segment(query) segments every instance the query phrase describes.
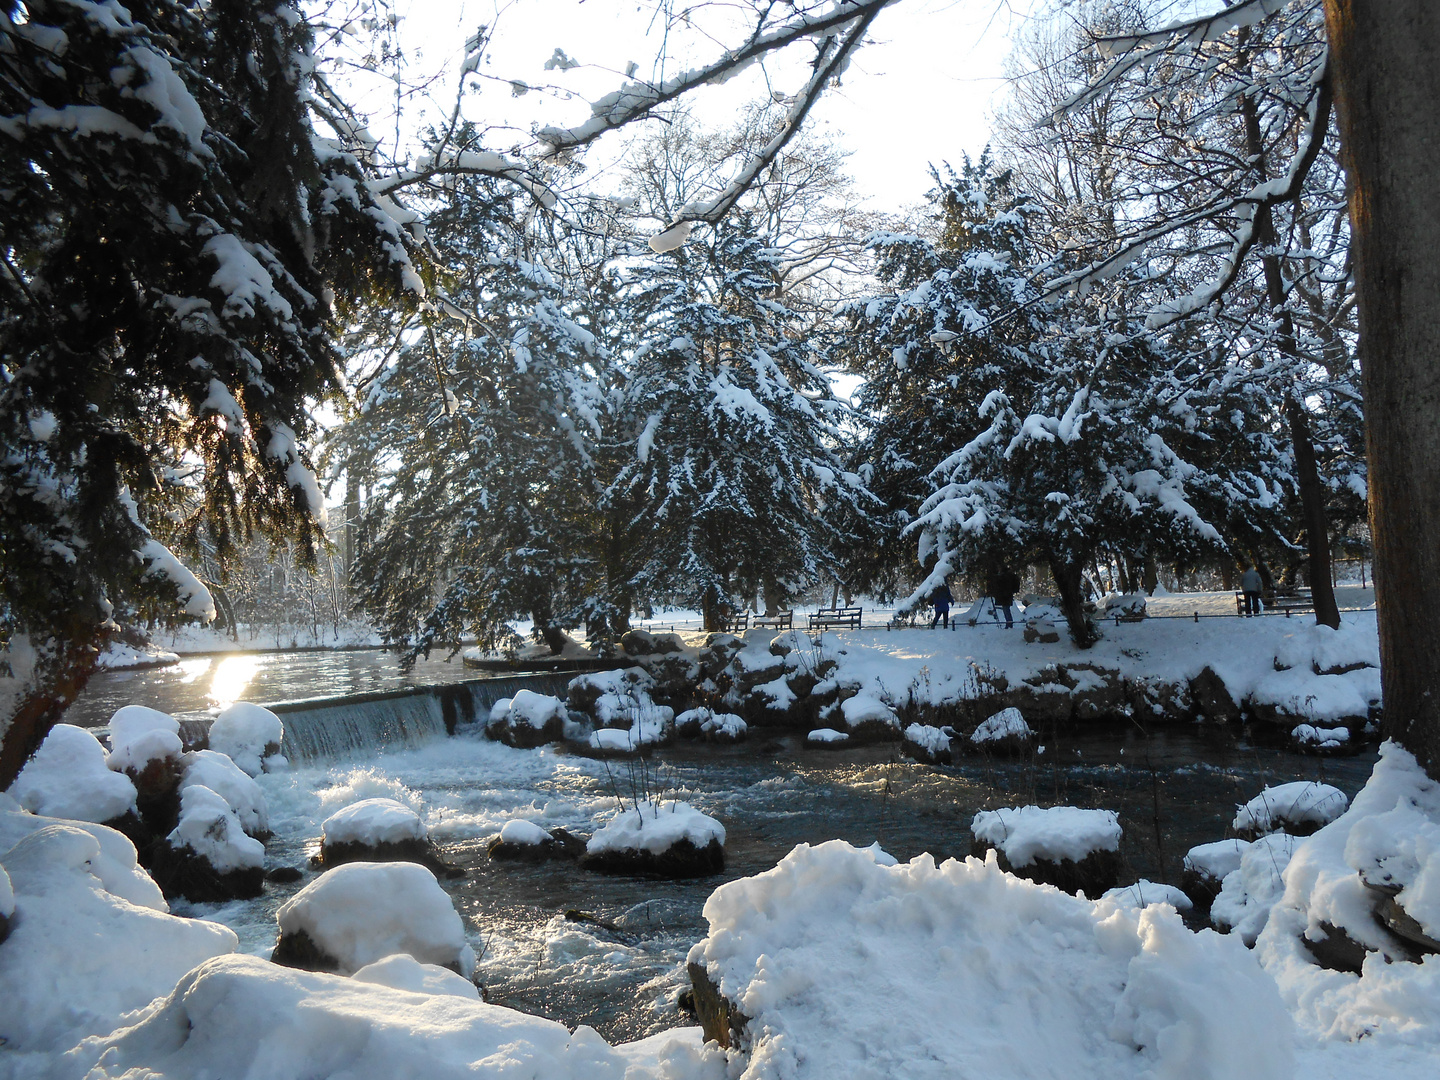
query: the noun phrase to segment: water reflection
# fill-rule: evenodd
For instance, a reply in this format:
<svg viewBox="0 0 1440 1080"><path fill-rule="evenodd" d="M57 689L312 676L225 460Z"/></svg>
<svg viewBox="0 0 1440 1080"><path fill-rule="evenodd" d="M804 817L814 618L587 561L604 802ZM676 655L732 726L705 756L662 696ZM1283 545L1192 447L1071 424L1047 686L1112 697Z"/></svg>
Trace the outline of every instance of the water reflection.
<svg viewBox="0 0 1440 1080"><path fill-rule="evenodd" d="M222 709L241 699L260 665L260 659L253 655L226 657L217 664L210 686L209 697L215 708Z"/></svg>

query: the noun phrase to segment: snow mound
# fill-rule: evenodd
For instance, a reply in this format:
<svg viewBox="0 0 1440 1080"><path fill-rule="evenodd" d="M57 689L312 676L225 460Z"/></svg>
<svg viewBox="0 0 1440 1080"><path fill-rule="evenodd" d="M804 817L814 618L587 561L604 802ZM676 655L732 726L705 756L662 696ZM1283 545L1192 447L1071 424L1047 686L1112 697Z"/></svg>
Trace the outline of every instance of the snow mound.
<svg viewBox="0 0 1440 1080"><path fill-rule="evenodd" d="M1031 806L977 812L972 821L971 832L977 840L990 844L1004 854L1011 866L1024 868L1039 858L1057 862L1063 859L1079 862L1095 851L1117 851L1122 833L1117 814L1113 811L1070 807L1043 808Z"/></svg>
<svg viewBox="0 0 1440 1080"><path fill-rule="evenodd" d="M849 740L849 734L830 728L821 728L808 731L806 738L807 742L824 743L834 743L845 742Z"/></svg>
<svg viewBox="0 0 1440 1080"><path fill-rule="evenodd" d="M681 840L688 840L698 848L703 848L714 840L723 846L727 833L721 823L683 802L659 803L643 799L637 808L624 811L613 818L587 842L587 854L593 855L611 851L648 851L657 855L662 854Z"/></svg>
<svg viewBox="0 0 1440 1080"><path fill-rule="evenodd" d="M346 806L325 819L322 825L323 844L327 846L340 844L355 843L371 847L381 844L394 844L409 841L424 842L428 837L426 826L418 814L408 806L390 798L369 798Z"/></svg>
<svg viewBox="0 0 1440 1080"><path fill-rule="evenodd" d="M1011 707L995 714L980 724L970 736L971 741L977 745L1009 738L1022 739L1032 738L1034 733L1025 720L1019 709Z"/></svg>
<svg viewBox="0 0 1440 1080"><path fill-rule="evenodd" d="M1264 833L1288 827L1322 826L1342 816L1349 802L1344 793L1331 785L1310 781L1297 781L1266 788L1259 795L1238 808L1231 827L1237 830Z"/></svg>
<svg viewBox="0 0 1440 1080"><path fill-rule="evenodd" d="M553 840L552 835L543 828L527 820L515 819L505 823L499 834L499 838L503 843L530 846L542 844Z"/></svg>
<svg viewBox="0 0 1440 1080"><path fill-rule="evenodd" d="M1291 737L1303 746L1312 746L1324 749L1333 749L1338 748L1349 742L1350 736L1349 728L1344 727L1319 727L1309 724L1299 724L1291 732Z"/></svg>
<svg viewBox="0 0 1440 1080"><path fill-rule="evenodd" d="M1122 908L1138 911L1153 904L1167 904L1179 911L1189 911L1194 905L1185 893L1176 886L1141 879L1134 884L1111 889L1103 894L1102 899L1113 903Z"/></svg>
<svg viewBox="0 0 1440 1080"><path fill-rule="evenodd" d="M558 698L522 689L510 701L506 715L511 723L518 725L523 724L539 730L545 728L547 724L557 720L563 722L567 715L565 704Z"/></svg>
<svg viewBox="0 0 1440 1080"><path fill-rule="evenodd" d="M920 747L931 754L939 754L950 751L950 738L941 728L932 726L915 723L908 726L903 733L906 740Z"/></svg>
<svg viewBox="0 0 1440 1080"><path fill-rule="evenodd" d="M66 1050L83 1036L112 1031L126 1012L143 1007L159 995L167 994L187 971L208 958L233 951L239 942L232 930L201 919L183 919L127 901L109 891L95 871L108 861L96 836L73 824L47 824L29 834L0 856L15 891L15 914L11 934L0 948L0 1033L8 1050Z"/></svg>
<svg viewBox="0 0 1440 1080"><path fill-rule="evenodd" d="M841 712L848 729L853 730L866 723L876 723L896 729L900 729L900 722L894 711L874 694L863 691L844 701L841 706Z"/></svg>
<svg viewBox="0 0 1440 1080"><path fill-rule="evenodd" d="M136 789L130 779L108 767L104 748L89 731L67 724L57 724L49 732L39 748L9 789L9 793L26 809L38 815L94 822L102 822L118 818L136 809Z"/></svg>
<svg viewBox="0 0 1440 1080"><path fill-rule="evenodd" d="M1377 898L1364 882L1398 891L1395 900L1431 936L1440 936L1440 784L1428 777L1412 755L1394 742L1385 742L1370 778L1343 816L1297 843L1284 879L1285 888L1257 942L1257 954L1276 982L1302 1028L1324 1039L1396 1040L1422 1048L1440 1049L1440 966L1431 955L1422 963L1386 962L1383 951L1393 951L1394 942L1373 916ZM1301 939L1326 937L1322 924L1342 929L1351 939L1373 950L1359 975L1320 968Z"/></svg>
<svg viewBox="0 0 1440 1080"><path fill-rule="evenodd" d="M235 814L244 832L252 836L268 832L268 810L264 794L259 784L242 770L227 756L211 750L202 750L189 755L181 784L182 790L194 786L205 787L221 796Z"/></svg>
<svg viewBox="0 0 1440 1080"><path fill-rule="evenodd" d="M881 865L873 854L833 840L815 847L799 845L771 871L720 886L704 905L710 933L688 955L747 1019L748 1080L829 1080L836 1077L930 1078L983 1076L989 1080L1074 1077L1270 1080L1293 1075L1291 1022L1273 986L1241 943L1209 931L1194 934L1163 904L1136 913L1105 902L1091 903L1001 872L993 857L937 865L928 853L896 867Z"/></svg>
<svg viewBox="0 0 1440 1080"><path fill-rule="evenodd" d="M465 941L463 924L451 901L429 869L413 863L397 862L386 863L354 862L327 871L278 908L277 919L282 936L304 932L319 949L338 961L342 972L351 973L395 953L406 953L424 964L455 965L467 979L474 971L475 953Z"/></svg>
<svg viewBox="0 0 1440 1080"><path fill-rule="evenodd" d="M1183 860L1183 868L1203 875L1221 882L1227 875L1239 869L1243 855L1250 846L1250 842L1236 838L1195 846L1189 850Z"/></svg>
<svg viewBox="0 0 1440 1080"><path fill-rule="evenodd" d="M27 836L45 827L61 825L85 831L94 838L99 848L99 855L89 861L89 871L98 878L106 891L137 906L168 913L169 908L159 887L145 870L139 867L136 847L130 839L116 830L100 824L41 816L21 811L7 811L0 805L0 856Z"/></svg>
<svg viewBox="0 0 1440 1080"><path fill-rule="evenodd" d="M423 964L406 954L395 954L361 968L351 977L356 981L367 982L413 993L454 996L469 999L479 999L479 991L476 985L453 971L433 964Z"/></svg>
<svg viewBox="0 0 1440 1080"><path fill-rule="evenodd" d="M283 725L278 716L269 710L248 702L235 702L220 712L211 726L209 733L209 745L211 749L229 756L241 769L251 776L257 776L263 771L265 758L278 753L284 734Z"/></svg>
<svg viewBox="0 0 1440 1080"><path fill-rule="evenodd" d="M186 975L166 998L153 1002L125 1028L77 1048L67 1066L94 1079L144 1076L148 1080L191 1080L198 1077L263 1077L267 1080L310 1080L318 1076L351 1080L459 1080L476 1076L579 1080L624 1080L625 1060L592 1029L581 1025L573 1034L563 1024L455 995L411 992L372 982L278 967L256 957L239 955L210 961Z"/></svg>
<svg viewBox="0 0 1440 1080"><path fill-rule="evenodd" d="M1283 874L1292 857L1297 838L1284 833L1273 833L1262 837L1249 846L1241 857L1239 868L1226 875L1211 908L1211 919L1218 926L1231 928L1248 945L1253 945L1267 921L1271 908L1284 891Z"/></svg>
<svg viewBox="0 0 1440 1080"><path fill-rule="evenodd" d="M191 785L182 789L179 822L166 839L171 846L178 849L187 849L205 860L220 873L261 867L264 860L264 845L246 834L238 817L225 798L209 788L199 785Z"/></svg>
<svg viewBox="0 0 1440 1080"><path fill-rule="evenodd" d="M179 755L183 749L178 722L164 712L137 705L126 705L115 712L109 723L110 740L109 767L117 771L141 772L152 760Z"/></svg>

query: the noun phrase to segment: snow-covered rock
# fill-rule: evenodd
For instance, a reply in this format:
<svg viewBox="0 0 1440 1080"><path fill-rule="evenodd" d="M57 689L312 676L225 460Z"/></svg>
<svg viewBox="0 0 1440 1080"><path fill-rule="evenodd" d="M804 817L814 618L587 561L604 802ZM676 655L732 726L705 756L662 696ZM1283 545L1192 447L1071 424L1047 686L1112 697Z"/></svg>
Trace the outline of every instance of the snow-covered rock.
<svg viewBox="0 0 1440 1080"><path fill-rule="evenodd" d="M1249 841L1234 838L1192 847L1183 859L1181 888L1190 899L1199 913L1208 913L1212 903L1221 890L1225 878L1239 868L1244 852L1251 846Z"/></svg>
<svg viewBox="0 0 1440 1080"><path fill-rule="evenodd" d="M278 758L284 734L283 724L276 714L261 706L247 702L235 702L221 711L211 725L208 736L209 748L230 757L236 765L252 777L257 776L274 762L270 759Z"/></svg>
<svg viewBox="0 0 1440 1080"><path fill-rule="evenodd" d="M475 953L465 941L463 924L451 901L430 870L418 864L353 862L325 871L277 910L280 939L272 958L277 964L349 974L395 953L406 953L420 962L448 967L469 979L475 967Z"/></svg>
<svg viewBox="0 0 1440 1080"><path fill-rule="evenodd" d="M1271 833L1259 838L1247 848L1241 858L1239 867L1224 877L1221 890L1212 903L1210 911L1211 920L1216 926L1234 931L1247 945L1253 945L1268 918L1271 907L1280 897L1284 889L1282 875L1291 860L1297 839L1285 833Z"/></svg>
<svg viewBox="0 0 1440 1080"><path fill-rule="evenodd" d="M202 750L188 755L181 783L182 790L192 786L203 786L221 796L235 814L244 832L252 837L261 838L269 833L268 809L264 793L258 782L242 770L227 756L211 750Z"/></svg>
<svg viewBox="0 0 1440 1080"><path fill-rule="evenodd" d="M938 764L948 764L952 761L951 740L946 731L938 727L916 723L908 726L904 731L901 746L901 753L923 763Z"/></svg>
<svg viewBox="0 0 1440 1080"><path fill-rule="evenodd" d="M632 718L628 727L602 727L592 732L587 739L588 748L595 756L626 756L640 752L648 747L667 744L674 738L673 710L667 706L644 704L627 711Z"/></svg>
<svg viewBox="0 0 1440 1080"><path fill-rule="evenodd" d="M549 831L530 821L522 819L514 819L506 822L487 850L490 857L504 861L539 862L555 858L579 859L585 852L585 843L562 828Z"/></svg>
<svg viewBox="0 0 1440 1080"><path fill-rule="evenodd" d="M9 792L24 808L38 815L94 822L112 821L135 811L137 793L134 783L127 777L108 768L104 747L88 730L66 724L57 724L49 732L39 748L10 787Z"/></svg>
<svg viewBox="0 0 1440 1080"><path fill-rule="evenodd" d="M986 754L1021 753L1028 749L1036 736L1018 708L1010 707L994 714L978 725L968 738L972 747Z"/></svg>
<svg viewBox="0 0 1440 1080"><path fill-rule="evenodd" d="M204 785L194 784L181 789L179 821L162 843L155 846L150 859L153 875L167 897L181 896L193 902L253 898L263 891L264 844L245 833L239 818L224 797Z"/></svg>
<svg viewBox="0 0 1440 1080"><path fill-rule="evenodd" d="M1126 594L1110 593L1103 598L1103 608L1105 617L1110 620L1118 616L1122 621L1142 619L1146 614L1147 600L1145 593L1136 593Z"/></svg>
<svg viewBox="0 0 1440 1080"><path fill-rule="evenodd" d="M1139 910L1154 904L1167 904L1179 911L1189 911L1193 906L1192 901L1180 888L1162 883L1155 883L1145 879L1141 879L1133 884L1112 889L1103 894L1102 899L1127 909Z"/></svg>
<svg viewBox="0 0 1440 1080"><path fill-rule="evenodd" d="M741 741L747 736L748 726L743 718L735 714L719 712L703 706L684 711L674 718L674 733L687 737L703 737L709 741L727 743Z"/></svg>
<svg viewBox="0 0 1440 1080"><path fill-rule="evenodd" d="M72 824L44 824L1 853L0 857L14 890L15 908L11 934L0 949L0 1030L7 1051L64 1051L85 1035L106 1033L116 1028L123 1013L146 1006L154 997L167 994L187 971L208 958L235 950L238 938L230 929L201 919L180 919L148 906L139 906L110 891L96 872L114 861L91 832Z"/></svg>
<svg viewBox="0 0 1440 1080"><path fill-rule="evenodd" d="M558 698L521 689L513 698L499 702L492 708L485 734L490 738L518 748L533 748L563 739L567 712L566 705ZM506 706L503 712L499 709L502 703Z"/></svg>
<svg viewBox="0 0 1440 1080"><path fill-rule="evenodd" d="M851 741L848 733L831 728L818 728L808 732L805 739L805 747L812 749L840 749L849 745Z"/></svg>
<svg viewBox="0 0 1440 1080"><path fill-rule="evenodd" d="M725 831L723 824L686 803L643 800L636 807L623 811L607 822L587 843L582 866L599 872L680 878L705 876L723 870Z"/></svg>
<svg viewBox="0 0 1440 1080"><path fill-rule="evenodd" d="M1032 881L1053 884L1069 892L1082 891L1095 896L1113 887L1119 871L1119 844L1122 833L1115 811L1066 807L1042 808L1034 805L976 812L971 827L976 855L992 848L998 852L1001 865Z"/></svg>
<svg viewBox="0 0 1440 1080"><path fill-rule="evenodd" d="M1428 776L1409 752L1392 742L1384 743L1370 779L1342 816L1296 844L1284 880L1284 889L1258 939L1256 952L1305 1032L1326 1040L1396 1039L1434 1055L1440 1048L1440 966L1432 954L1419 962L1414 950L1382 922L1387 904L1397 904L1425 935L1440 940L1440 784ZM1314 944L1342 934L1365 958L1352 971L1328 970L1318 961Z"/></svg>
<svg viewBox="0 0 1440 1080"><path fill-rule="evenodd" d="M62 826L79 829L91 835L98 845L99 854L89 861L88 871L98 878L106 891L135 905L166 913L170 909L160 889L147 871L139 866L135 844L125 834L104 825L80 821L40 816L18 810L8 810L0 805L0 855L29 835L49 826Z"/></svg>
<svg viewBox="0 0 1440 1080"><path fill-rule="evenodd" d="M153 761L177 758L183 749L178 722L166 713L139 705L126 705L115 712L109 722L110 751L108 757L108 765L117 771L138 774L144 772Z"/></svg>
<svg viewBox="0 0 1440 1080"><path fill-rule="evenodd" d="M79 1047L67 1062L70 1075L94 1078L144 1075L147 1080L193 1080L200 1077L263 1077L267 1080L313 1080L319 1076L354 1080L459 1080L463 1077L532 1077L547 1080L626 1080L627 1059L587 1026L571 1032L565 1025L455 994L398 989L373 982L278 967L253 956L238 955L210 961L184 976L168 995L152 1003L126 1027ZM685 1080L716 1080L723 1075L723 1057L711 1054L712 1072L669 1073ZM634 1080L660 1076L657 1072L635 1072Z"/></svg>
<svg viewBox="0 0 1440 1080"><path fill-rule="evenodd" d="M1307 724L1299 724L1291 730L1291 738L1303 749L1330 750L1342 750L1350 745L1350 730L1346 727L1326 727Z"/></svg>
<svg viewBox="0 0 1440 1080"><path fill-rule="evenodd" d="M1231 826L1243 836L1252 837L1282 829L1293 835L1308 835L1343 814L1349 802L1345 794L1334 786L1312 781L1298 781L1265 788L1258 796L1238 808Z"/></svg>
<svg viewBox="0 0 1440 1080"><path fill-rule="evenodd" d="M707 981L733 1009L722 1030L708 1009L700 1012L708 1034L734 1044L747 1079L829 1080L835 1077L982 1077L999 1080L1041 1077L1104 1077L1121 1080L1161 1077L1266 1080L1294 1075L1291 1022L1271 983L1239 942L1208 931L1193 934L1165 904L1133 912L1109 902L1089 902L1003 874L994 860L935 863L928 854L894 867L841 841L798 846L772 870L718 887L704 906L710 932L688 955L697 988Z"/></svg>
<svg viewBox="0 0 1440 1080"><path fill-rule="evenodd" d="M419 994L451 996L474 1000L480 997L477 985L454 971L432 964L423 964L404 953L392 955L361 968L352 977L355 981L366 982Z"/></svg>
<svg viewBox="0 0 1440 1080"><path fill-rule="evenodd" d="M414 810L397 800L386 798L368 798L348 805L326 818L322 824L322 845L328 846L354 844L371 847L408 841L423 842L428 839L428 831L422 818Z"/></svg>
<svg viewBox="0 0 1440 1080"><path fill-rule="evenodd" d="M846 731L853 739L869 741L898 739L901 734L901 723L893 709L873 693L863 690L842 702L840 709Z"/></svg>

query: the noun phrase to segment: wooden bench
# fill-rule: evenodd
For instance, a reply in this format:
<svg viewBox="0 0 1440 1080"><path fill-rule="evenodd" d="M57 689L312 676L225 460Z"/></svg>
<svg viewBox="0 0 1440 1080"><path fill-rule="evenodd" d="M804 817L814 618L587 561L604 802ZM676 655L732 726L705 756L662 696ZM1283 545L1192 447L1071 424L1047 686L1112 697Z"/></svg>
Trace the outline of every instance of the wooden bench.
<svg viewBox="0 0 1440 1080"><path fill-rule="evenodd" d="M1262 614L1284 614L1287 618L1294 614L1314 611L1312 591L1307 587L1295 587L1276 591L1275 593L1262 595ZM1245 596L1243 590L1234 593L1238 616L1245 616Z"/></svg>
<svg viewBox="0 0 1440 1080"><path fill-rule="evenodd" d="M748 609L742 612L734 613L720 620L720 631L735 634L743 634L749 629L751 612Z"/></svg>
<svg viewBox="0 0 1440 1080"><path fill-rule="evenodd" d="M793 628L793 609L769 615L758 616L752 621L755 628L765 628L777 630L788 630Z"/></svg>
<svg viewBox="0 0 1440 1080"><path fill-rule="evenodd" d="M835 627L860 628L863 610L860 606L852 608L822 608L809 616L809 631L821 631Z"/></svg>

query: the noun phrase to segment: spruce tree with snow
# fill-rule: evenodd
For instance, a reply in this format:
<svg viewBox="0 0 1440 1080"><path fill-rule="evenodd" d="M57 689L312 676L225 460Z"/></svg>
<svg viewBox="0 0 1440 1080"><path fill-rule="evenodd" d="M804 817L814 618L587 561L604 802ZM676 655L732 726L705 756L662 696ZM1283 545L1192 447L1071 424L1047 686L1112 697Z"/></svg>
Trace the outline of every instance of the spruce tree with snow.
<svg viewBox="0 0 1440 1080"><path fill-rule="evenodd" d="M682 597L703 611L707 628L717 628L724 606L753 598L758 590L783 603L830 562L842 511L864 498L860 477L844 470L835 449L845 407L834 398L817 346L794 335L799 322L778 291L779 253L766 245L745 216L693 238L684 249L661 256L636 272L631 305L641 328L639 342L626 365L621 431L633 440L633 456L610 487L610 497L626 500L643 541L644 562L636 576L637 595Z"/></svg>
<svg viewBox="0 0 1440 1080"><path fill-rule="evenodd" d="M359 146L334 129L326 137L314 124L312 32L297 7L283 0L203 5L164 0L133 9L91 1L0 5L0 252L0 458L0 562L4 583L0 628L14 682L0 725L0 787L7 783L88 677L99 645L137 598L160 589L196 617L213 610L203 587L145 528L175 454L202 466L200 521L223 548L235 534L269 530L315 544L321 495L301 446L309 426L305 401L323 394L336 375L333 321L355 295L423 289L411 261L411 218L368 185Z"/></svg>

